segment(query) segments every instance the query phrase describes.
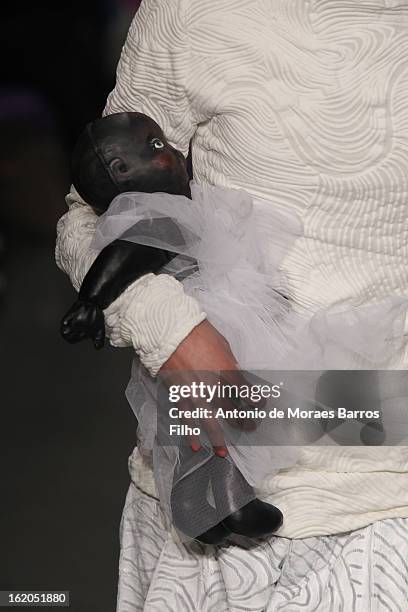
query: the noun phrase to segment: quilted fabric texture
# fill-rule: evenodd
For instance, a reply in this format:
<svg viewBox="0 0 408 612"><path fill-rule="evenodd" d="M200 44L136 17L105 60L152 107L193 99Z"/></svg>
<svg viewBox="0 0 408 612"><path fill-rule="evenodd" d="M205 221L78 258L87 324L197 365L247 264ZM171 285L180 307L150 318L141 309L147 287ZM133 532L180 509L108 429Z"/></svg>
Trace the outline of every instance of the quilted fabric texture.
<svg viewBox="0 0 408 612"><path fill-rule="evenodd" d="M219 0L215 2L208 0L144 0L133 22L119 63L117 85L109 98L105 113L136 109L153 117L164 129L172 144L185 152L192 137L195 180L248 190L261 206L277 206L289 216L298 215L302 221L302 232L282 263L288 297L300 312L343 302L359 305L374 302L391 294L406 295L408 286L408 228L406 211L408 186L408 3L403 0ZM406 448L391 452L386 471L379 471L378 460L369 453L365 459L350 448L337 453L328 449L306 450L296 475L289 470L272 483L266 483L265 494L279 494L279 502L292 521L285 524L283 535L300 537L328 529L335 533L341 521L342 528L354 529L379 518L394 517L397 504L399 516L408 516L408 506L404 489L394 486L401 498L389 500L388 485L391 475L408 472ZM58 246L66 270L76 277L75 261L85 262L88 243L78 243L81 231L68 232L77 210L71 205ZM189 303L187 310L175 313L170 294L160 310L161 321L172 321L163 337L157 336L153 344L158 354L181 319L191 329L201 310ZM122 306L129 322L123 341L140 347L140 336L129 339L139 313L135 301ZM407 343L390 362L389 367L408 367ZM356 509L349 483L349 473L363 503ZM370 490L377 490L375 508L370 508ZM154 324L146 317L141 335ZM150 290L145 287L144 299L148 304ZM111 306L118 318L122 307ZM89 228L89 213L82 223ZM314 513L304 511L313 504Z"/></svg>

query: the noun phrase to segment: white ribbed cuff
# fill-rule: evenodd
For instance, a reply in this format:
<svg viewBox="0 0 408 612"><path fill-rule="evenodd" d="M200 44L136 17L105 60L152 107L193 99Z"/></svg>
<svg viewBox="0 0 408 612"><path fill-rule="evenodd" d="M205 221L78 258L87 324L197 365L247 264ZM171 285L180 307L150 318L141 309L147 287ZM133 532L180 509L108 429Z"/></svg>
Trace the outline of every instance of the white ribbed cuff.
<svg viewBox="0 0 408 612"><path fill-rule="evenodd" d="M55 251L55 258L58 267L69 276L73 286L78 291L87 272L98 255L98 251L91 248L96 224L98 218L91 208L83 202L72 187L71 193L65 198L69 206L69 211L60 218L57 224L57 237Z"/></svg>
<svg viewBox="0 0 408 612"><path fill-rule="evenodd" d="M186 336L200 323L205 320L206 315L196 300L185 294L182 284L169 275L160 275L148 274L128 287L124 293L104 311L107 334L112 345L118 347L132 345L143 364L148 370L152 376L156 376L161 367L169 358Z"/></svg>

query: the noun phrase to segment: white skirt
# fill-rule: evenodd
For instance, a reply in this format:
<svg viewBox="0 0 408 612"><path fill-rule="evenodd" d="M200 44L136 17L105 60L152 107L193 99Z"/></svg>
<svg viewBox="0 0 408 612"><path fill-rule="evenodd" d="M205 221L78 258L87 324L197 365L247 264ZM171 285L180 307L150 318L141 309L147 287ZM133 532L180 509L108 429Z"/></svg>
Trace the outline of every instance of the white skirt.
<svg viewBox="0 0 408 612"><path fill-rule="evenodd" d="M408 583L406 560L408 556L408 518L401 518L382 520L348 533L299 539L271 537L262 544L213 549L195 543L187 546L177 543L165 527L162 514L157 500L145 494L132 483L127 496L121 524L121 545L117 607L117 612L290 612L366 612L371 609L380 612L405 612Z"/></svg>

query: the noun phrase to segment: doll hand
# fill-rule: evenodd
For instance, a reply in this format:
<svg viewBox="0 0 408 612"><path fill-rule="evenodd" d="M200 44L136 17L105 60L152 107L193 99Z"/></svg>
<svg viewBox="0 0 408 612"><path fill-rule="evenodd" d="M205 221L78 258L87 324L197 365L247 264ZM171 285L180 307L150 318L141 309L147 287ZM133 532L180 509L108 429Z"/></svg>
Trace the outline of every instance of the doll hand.
<svg viewBox="0 0 408 612"><path fill-rule="evenodd" d="M91 338L96 349L100 349L104 346L105 330L105 325L103 311L99 306L91 302L78 299L62 319L60 331L62 336L68 343L76 343L87 338Z"/></svg>

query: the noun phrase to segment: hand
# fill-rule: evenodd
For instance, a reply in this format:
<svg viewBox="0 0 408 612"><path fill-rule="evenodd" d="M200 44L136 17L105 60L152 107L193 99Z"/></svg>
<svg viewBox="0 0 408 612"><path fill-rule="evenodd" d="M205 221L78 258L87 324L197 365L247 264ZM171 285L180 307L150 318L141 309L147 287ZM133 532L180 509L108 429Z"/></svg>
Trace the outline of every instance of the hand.
<svg viewBox="0 0 408 612"><path fill-rule="evenodd" d="M162 367L159 374L164 378L166 385L191 385L193 380L203 381L203 374L211 379L210 384L220 381L222 372L222 383L241 385L246 385L250 384L239 371L239 367L227 341L207 320L195 327ZM224 458L228 453L221 426L214 417L200 420L202 427L207 433L216 455ZM217 398L217 404L225 408L234 409L237 405L231 400L221 400ZM200 450L200 443L197 438L191 438L190 442L192 450ZM191 408L189 400L181 400L178 408L184 410ZM242 429L246 428L243 423Z"/></svg>
<svg viewBox="0 0 408 612"><path fill-rule="evenodd" d="M88 338L92 339L96 349L100 349L104 346L105 332L105 325L103 311L99 306L91 302L78 299L62 319L60 331L63 338L70 343L76 343Z"/></svg>

